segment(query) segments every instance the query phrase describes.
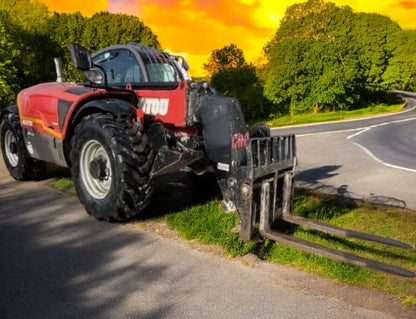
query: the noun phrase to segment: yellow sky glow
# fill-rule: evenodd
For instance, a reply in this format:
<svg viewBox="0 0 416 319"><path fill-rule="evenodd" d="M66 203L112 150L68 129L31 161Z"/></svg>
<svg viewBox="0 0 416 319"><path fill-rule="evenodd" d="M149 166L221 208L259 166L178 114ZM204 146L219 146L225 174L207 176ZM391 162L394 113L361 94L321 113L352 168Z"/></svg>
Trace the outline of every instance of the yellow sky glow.
<svg viewBox="0 0 416 319"><path fill-rule="evenodd" d="M275 32L280 20L283 16L287 7L303 1L289 0L187 0L96 0L88 2L87 7L85 0L37 0L43 3L52 11L72 13L78 11L89 17L96 12L105 11L116 13L124 13L137 16L158 35L158 38L164 49L169 49L173 52L184 52L191 67L190 75L199 76L204 74L202 64L206 62L212 51L233 43L243 50L247 61L252 62L261 55L262 49ZM332 0L338 5L348 5L358 12L374 12L389 16L392 20L397 22L404 28L416 28L416 0Z"/></svg>

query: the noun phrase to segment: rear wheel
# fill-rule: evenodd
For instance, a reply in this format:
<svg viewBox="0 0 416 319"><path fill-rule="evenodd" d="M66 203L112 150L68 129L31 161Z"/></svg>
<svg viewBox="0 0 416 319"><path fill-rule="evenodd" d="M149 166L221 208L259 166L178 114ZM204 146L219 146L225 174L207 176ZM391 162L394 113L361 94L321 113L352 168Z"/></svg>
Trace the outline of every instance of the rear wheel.
<svg viewBox="0 0 416 319"><path fill-rule="evenodd" d="M0 127L0 139L3 158L6 166L11 176L17 180L28 180L39 179L43 177L46 171L47 164L43 161L32 158L30 156L26 149L23 138L22 130L20 126L18 114L8 113L2 120Z"/></svg>
<svg viewBox="0 0 416 319"><path fill-rule="evenodd" d="M138 126L127 124L127 120L116 120L112 115L94 114L84 118L76 128L72 141L71 168L75 186L79 197L89 214L99 219L115 221L127 220L133 217L147 205L153 190L153 186L150 177L150 172L153 160L153 154L147 145L142 145L138 132Z"/></svg>

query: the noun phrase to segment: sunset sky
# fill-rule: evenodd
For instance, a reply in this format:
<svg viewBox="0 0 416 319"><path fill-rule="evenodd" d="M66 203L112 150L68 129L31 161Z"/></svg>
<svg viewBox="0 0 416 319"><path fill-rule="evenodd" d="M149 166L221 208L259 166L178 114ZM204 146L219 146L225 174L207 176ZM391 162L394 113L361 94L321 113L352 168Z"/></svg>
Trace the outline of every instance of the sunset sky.
<svg viewBox="0 0 416 319"><path fill-rule="evenodd" d="M201 65L206 62L212 51L233 43L243 50L247 61L252 62L261 56L261 50L275 32L285 11L288 6L305 1L285 0L94 0L90 1L80 0L38 0L46 5L51 11L72 13L78 11L85 15L90 16L99 11L108 11L114 13L124 13L137 16L156 33L163 48L185 55L191 67L191 75L196 76L205 75ZM392 20L397 22L404 28L416 28L416 0L332 0L338 5L348 5L358 12L374 12L389 16Z"/></svg>

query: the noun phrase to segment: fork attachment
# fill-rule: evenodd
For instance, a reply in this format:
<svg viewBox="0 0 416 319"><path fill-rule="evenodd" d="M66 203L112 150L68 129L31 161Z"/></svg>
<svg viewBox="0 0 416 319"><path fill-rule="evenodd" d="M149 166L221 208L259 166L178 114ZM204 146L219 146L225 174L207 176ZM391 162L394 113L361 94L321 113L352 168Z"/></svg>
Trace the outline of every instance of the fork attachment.
<svg viewBox="0 0 416 319"><path fill-rule="evenodd" d="M360 266L374 269L407 277L415 277L416 274L412 271L328 247L273 230L271 226L276 220L283 220L290 223L310 228L327 234L365 240L408 249L415 250L413 246L393 239L338 227L298 216L292 214L294 187L294 175L296 160L295 136L256 138L252 138L247 145L247 163L244 180L240 186L235 201L240 220L240 237L244 240L248 240L252 237L255 225L259 224L259 232L262 237L271 239L282 244L294 247L309 252Z"/></svg>

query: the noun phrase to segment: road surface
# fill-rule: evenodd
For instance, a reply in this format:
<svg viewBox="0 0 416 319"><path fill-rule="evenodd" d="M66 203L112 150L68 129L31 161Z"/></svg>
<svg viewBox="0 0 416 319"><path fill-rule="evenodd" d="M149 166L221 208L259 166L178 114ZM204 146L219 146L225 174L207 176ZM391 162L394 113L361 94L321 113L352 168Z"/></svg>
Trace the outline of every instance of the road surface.
<svg viewBox="0 0 416 319"><path fill-rule="evenodd" d="M289 127L273 130L273 134L286 134L293 133L297 135L298 172L296 176L296 186L362 200L373 203L391 205L416 210L416 198L415 194L416 184L416 125L416 100L408 97L408 105L406 111L393 114L348 121Z"/></svg>
<svg viewBox="0 0 416 319"><path fill-rule="evenodd" d="M261 262L249 256L242 260L232 259L210 252L213 248L202 248L177 239L168 239L146 231L133 223L124 224L99 222L86 214L77 197L68 197L41 182L16 182L9 177L1 160L0 163L0 318L16 318L211 318L372 318L376 319L397 318L415 318L416 310L406 308L393 296L338 284L312 276L288 267ZM169 198L155 198L169 206ZM160 211L154 210L147 213L157 215Z"/></svg>

